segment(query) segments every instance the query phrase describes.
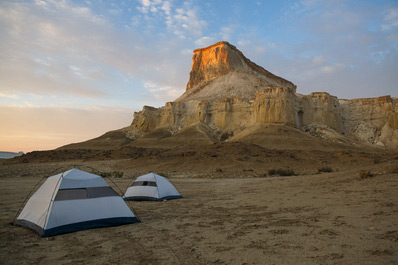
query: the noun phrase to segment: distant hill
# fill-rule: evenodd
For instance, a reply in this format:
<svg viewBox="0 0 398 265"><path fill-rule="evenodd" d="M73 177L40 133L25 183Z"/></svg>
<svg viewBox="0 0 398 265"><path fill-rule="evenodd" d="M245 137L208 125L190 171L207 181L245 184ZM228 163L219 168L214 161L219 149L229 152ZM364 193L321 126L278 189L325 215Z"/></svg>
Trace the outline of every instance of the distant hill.
<svg viewBox="0 0 398 265"><path fill-rule="evenodd" d="M25 153L21 152L16 153L14 152L8 152L0 151L0 159L9 159L19 156L21 156Z"/></svg>

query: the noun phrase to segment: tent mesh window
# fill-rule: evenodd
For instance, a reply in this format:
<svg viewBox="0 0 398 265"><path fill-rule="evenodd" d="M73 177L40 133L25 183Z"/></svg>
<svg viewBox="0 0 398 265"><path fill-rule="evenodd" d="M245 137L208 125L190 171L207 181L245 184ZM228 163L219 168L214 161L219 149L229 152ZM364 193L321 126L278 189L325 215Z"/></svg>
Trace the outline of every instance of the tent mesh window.
<svg viewBox="0 0 398 265"><path fill-rule="evenodd" d="M150 186L157 187L157 186L156 182L152 181L138 181L134 182L131 186Z"/></svg>
<svg viewBox="0 0 398 265"><path fill-rule="evenodd" d="M120 196L110 187L90 187L92 188L88 188L66 189L60 189L57 194L55 198L56 201L63 200L85 199L94 198L104 197L115 196Z"/></svg>

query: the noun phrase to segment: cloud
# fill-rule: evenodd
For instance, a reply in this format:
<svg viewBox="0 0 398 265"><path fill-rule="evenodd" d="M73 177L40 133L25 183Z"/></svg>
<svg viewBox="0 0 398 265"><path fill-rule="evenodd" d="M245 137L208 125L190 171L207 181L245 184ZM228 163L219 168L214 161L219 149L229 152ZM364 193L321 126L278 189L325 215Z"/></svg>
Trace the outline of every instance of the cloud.
<svg viewBox="0 0 398 265"><path fill-rule="evenodd" d="M66 2L50 1L37 1L33 3L4 2L0 7L0 22L4 33L0 47L4 53L0 62L0 90L7 90L43 93L50 91L55 91L91 97L103 96L107 93L99 91L89 83L83 80L78 76L71 74L69 65L80 64L82 68L87 68L92 66L86 51L94 51L98 48L85 32L89 31L93 32L92 37L96 38L101 27L106 27L106 21L94 15L87 9L70 6Z"/></svg>
<svg viewBox="0 0 398 265"><path fill-rule="evenodd" d="M148 22L152 22L158 20L165 24L169 32L170 32L177 36L181 39L185 39L189 36L197 37L202 35L203 29L207 24L205 20L201 19L198 13L198 7L194 5L187 1L179 5L175 2L164 0L140 0L141 5L136 8L142 13L143 13L144 17Z"/></svg>
<svg viewBox="0 0 398 265"><path fill-rule="evenodd" d="M140 73L157 61L156 54L153 44L145 46L145 40L132 30L126 35L105 18L92 12L89 8L76 6L68 1L36 1L35 3L11 2L5 2L0 5L0 17L2 40L0 47L3 53L0 63L0 90L10 90L16 92L39 93L45 94L50 92L72 94L79 96L98 98L99 97L110 97L106 87L112 87L116 75L121 76L131 74L136 77L140 77Z"/></svg>
<svg viewBox="0 0 398 265"><path fill-rule="evenodd" d="M143 13L146 14L150 11L151 11L151 4L152 4L150 0L141 0L140 3L141 1L141 6L138 6L137 9Z"/></svg>
<svg viewBox="0 0 398 265"><path fill-rule="evenodd" d="M178 98L184 92L183 88L168 86L164 86L148 81L149 82L145 82L144 86L147 88L152 96L161 101L162 101L162 106L165 102L169 102L174 100Z"/></svg>
<svg viewBox="0 0 398 265"><path fill-rule="evenodd" d="M171 13L171 3L169 1L165 1L162 3L161 10L163 10L168 17Z"/></svg>
<svg viewBox="0 0 398 265"><path fill-rule="evenodd" d="M0 94L0 98L6 98L13 99L17 99L21 98L16 94L2 93L0 93Z"/></svg>
<svg viewBox="0 0 398 265"><path fill-rule="evenodd" d="M319 55L320 56L315 56L312 58L312 62L317 65L325 63L327 59L326 60L325 56Z"/></svg>
<svg viewBox="0 0 398 265"><path fill-rule="evenodd" d="M217 41L213 38L208 36L205 36L195 41L195 45L198 47L206 47L211 45L215 43Z"/></svg>
<svg viewBox="0 0 398 265"><path fill-rule="evenodd" d="M33 2L21 2L5 1L0 4L0 33L2 37L0 48L3 52L0 61L0 92L10 94L67 95L99 100L105 100L117 96L122 89L130 89L132 93L140 94L145 87L136 86L139 82L152 81L167 87L185 87L189 71L190 57L180 51L186 49L188 41L178 41L173 36L177 30L183 36L195 36L201 32L203 24L198 17L196 9L187 3L174 7L171 1L141 1L141 8L147 8L147 14L155 14L165 21L170 17L169 32L154 33L133 24L124 29L118 28L110 18L94 12L90 7L83 7L69 1L42 0ZM127 84L121 81L127 79ZM150 27L149 21L146 26Z"/></svg>
<svg viewBox="0 0 398 265"><path fill-rule="evenodd" d="M227 26L222 26L220 30L220 34L221 40L230 41L231 41L233 35L234 35L236 28L235 30L235 26L231 25Z"/></svg>
<svg viewBox="0 0 398 265"><path fill-rule="evenodd" d="M327 66L323 66L321 69L321 72L328 74L333 73L337 70L336 69L334 66L326 65Z"/></svg>
<svg viewBox="0 0 398 265"><path fill-rule="evenodd" d="M386 11L386 14L384 18L384 22L381 26L381 29L385 31L387 31L398 28L398 8L391 8Z"/></svg>
<svg viewBox="0 0 398 265"><path fill-rule="evenodd" d="M238 46L241 47L248 46L253 43L251 41L246 39L241 39L243 40L239 40L237 43Z"/></svg>
<svg viewBox="0 0 398 265"><path fill-rule="evenodd" d="M205 25L206 25L206 21L199 18L197 11L195 7L185 2L183 7L179 8L177 8L175 13L171 21L171 27L175 28L177 30L182 30L183 28L184 33L189 32L195 36L199 36L202 34L202 30Z"/></svg>
<svg viewBox="0 0 398 265"><path fill-rule="evenodd" d="M255 59L254 61L272 72L292 81L298 86L297 91L306 94L315 91L325 91L342 98L374 97L388 94L398 96L396 86L398 81L397 76L393 72L398 70L398 48L395 29L396 13L394 8L390 8L370 2L365 3L360 8L355 1L299 1L291 7L285 15L281 17L279 30L287 33L271 40L276 45L268 46L261 52L255 49L259 42L266 42L258 33L256 37L250 39L251 43L244 43L244 53Z"/></svg>

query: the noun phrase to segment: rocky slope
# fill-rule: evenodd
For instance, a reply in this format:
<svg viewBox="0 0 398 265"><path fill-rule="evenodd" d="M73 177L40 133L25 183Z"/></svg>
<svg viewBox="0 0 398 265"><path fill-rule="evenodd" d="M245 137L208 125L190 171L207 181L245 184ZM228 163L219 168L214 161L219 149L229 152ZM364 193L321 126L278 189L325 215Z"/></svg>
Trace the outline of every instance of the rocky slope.
<svg viewBox="0 0 398 265"><path fill-rule="evenodd" d="M226 141L244 141L260 145L277 147L274 143L278 141L264 135L270 135L270 127L261 125L272 125L281 127L272 131L278 131L286 139L304 140L301 146L294 145L300 149L344 148L366 144L391 149L398 149L398 111L397 98L386 96L376 98L347 100L341 99L324 92L315 92L308 95L297 94L294 84L267 71L249 60L234 46L226 42L220 42L206 48L195 50L192 60L192 67L185 93L173 102L169 102L160 108L145 106L141 112L135 112L131 126L108 133L98 138L82 143L69 145L61 148L116 149L125 145L147 147L161 147L169 148L184 145L201 145ZM281 147L286 148L286 141L280 141ZM329 141L321 145L320 140Z"/></svg>

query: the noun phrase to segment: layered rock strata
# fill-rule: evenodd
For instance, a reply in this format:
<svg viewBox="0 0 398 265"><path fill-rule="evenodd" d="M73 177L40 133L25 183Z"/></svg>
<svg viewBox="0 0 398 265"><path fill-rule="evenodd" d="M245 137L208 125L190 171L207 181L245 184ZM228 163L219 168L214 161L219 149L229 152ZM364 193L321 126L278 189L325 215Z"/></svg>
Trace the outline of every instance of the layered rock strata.
<svg viewBox="0 0 398 265"><path fill-rule="evenodd" d="M187 127L199 122L208 126L220 140L224 140L233 135L257 123L268 124L281 124L304 130L316 126L329 128L345 136L371 144L393 148L398 148L398 108L395 97L385 96L377 98L347 100L341 99L324 92L315 92L308 95L301 95L296 93L296 86L292 83L267 71L249 60L235 47L226 42L220 42L206 48L195 50L192 60L192 69L185 93L179 98L173 102L169 102L163 107L157 109L149 107L144 107L143 111L135 113L131 126L145 134L157 128L166 128L174 134Z"/></svg>
<svg viewBox="0 0 398 265"><path fill-rule="evenodd" d="M192 67L185 93L173 102L169 102L159 108L144 106L143 110L134 114L134 118L130 126L104 135L98 138L88 141L86 146L103 146L107 148L111 145L116 145L115 148L127 144L142 146L167 146L191 144L203 144L240 138L232 136L242 133L246 140L251 130L259 136L260 131L268 124L288 126L317 136L342 143L354 140L391 149L398 149L398 109L397 98L386 96L377 98L346 100L335 97L324 92L316 92L306 95L296 94L296 86L291 82L271 73L247 59L236 47L226 42L220 42L206 48L195 50L192 59ZM72 148L79 147L72 144Z"/></svg>

